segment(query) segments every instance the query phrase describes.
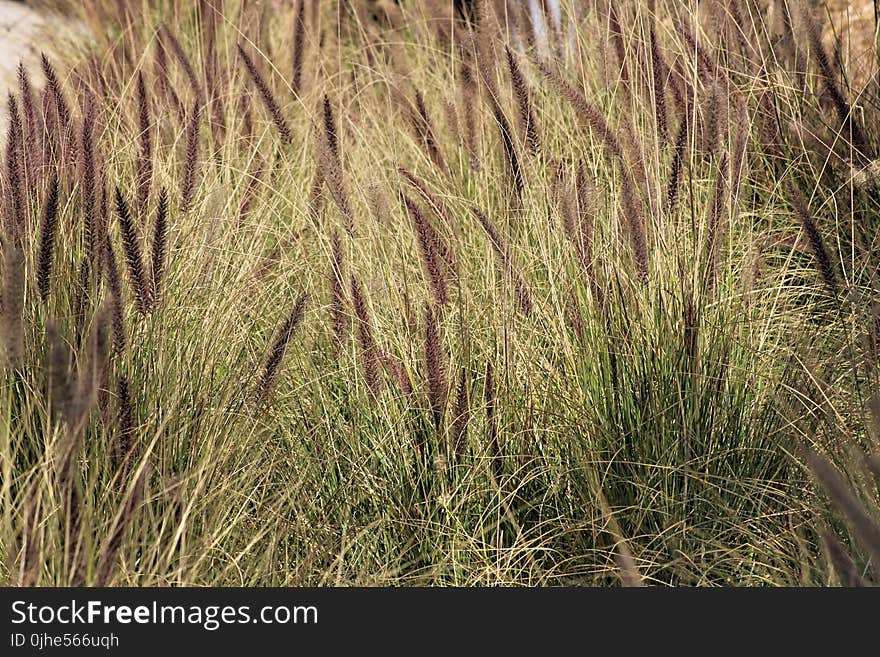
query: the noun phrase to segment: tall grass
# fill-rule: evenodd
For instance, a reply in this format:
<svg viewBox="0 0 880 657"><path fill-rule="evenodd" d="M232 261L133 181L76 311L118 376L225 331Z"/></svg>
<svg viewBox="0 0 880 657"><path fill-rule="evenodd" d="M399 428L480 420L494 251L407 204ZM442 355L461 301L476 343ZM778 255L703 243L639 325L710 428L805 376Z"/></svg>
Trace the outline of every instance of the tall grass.
<svg viewBox="0 0 880 657"><path fill-rule="evenodd" d="M740 19L679 3L563 1L559 22L476 0L451 13L435 3L287 3L274 13L240 1L152 0L137 6L90 0L72 6L95 37L35 71L22 70L9 106L2 175L2 383L0 387L0 574L12 585L271 585L412 584L445 585L725 585L864 584L876 578L877 466L880 321L875 249L877 198L873 90L858 97L825 49L820 25L807 14L791 26L791 40L810 60L789 56L755 3L731 3Z"/></svg>

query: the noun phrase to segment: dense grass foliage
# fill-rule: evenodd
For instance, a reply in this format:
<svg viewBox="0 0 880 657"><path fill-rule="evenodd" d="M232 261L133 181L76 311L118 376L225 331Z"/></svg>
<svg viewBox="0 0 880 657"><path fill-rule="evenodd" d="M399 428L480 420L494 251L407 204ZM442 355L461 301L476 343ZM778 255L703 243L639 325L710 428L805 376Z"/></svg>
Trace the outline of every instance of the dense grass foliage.
<svg viewBox="0 0 880 657"><path fill-rule="evenodd" d="M0 572L10 584L213 585L425 584L430 585L814 585L866 583L878 575L880 479L877 395L880 328L876 250L878 106L876 79L856 89L805 5L732 0L711 3L563 1L561 15L524 10L518 2L238 2L234 0L89 1L73 7L96 39L33 71L21 69L19 88L10 96L2 175L2 516Z"/></svg>

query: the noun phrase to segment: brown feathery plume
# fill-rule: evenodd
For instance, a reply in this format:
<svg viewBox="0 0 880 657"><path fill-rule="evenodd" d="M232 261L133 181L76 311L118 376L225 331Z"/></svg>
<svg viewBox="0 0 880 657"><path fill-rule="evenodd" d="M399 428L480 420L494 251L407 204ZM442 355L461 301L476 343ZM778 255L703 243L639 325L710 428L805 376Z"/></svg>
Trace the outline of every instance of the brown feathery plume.
<svg viewBox="0 0 880 657"><path fill-rule="evenodd" d="M653 94L656 124L661 144L665 144L669 139L669 132L666 106L665 83L665 76L666 68L657 41L653 24L650 30L651 61L653 78Z"/></svg>
<svg viewBox="0 0 880 657"><path fill-rule="evenodd" d="M136 187L137 211L140 217L145 216L147 203L149 196L153 172L153 151L151 133L152 127L151 123L150 106L143 72L139 70L136 84L139 139L139 145L136 169Z"/></svg>
<svg viewBox="0 0 880 657"><path fill-rule="evenodd" d="M825 89L833 104L839 120L858 154L868 160L873 157L859 125L853 115L852 109L840 90L835 80L835 76L830 63L828 55L822 42L821 32L807 5L803 4L801 8L801 16L805 25L810 48L821 72Z"/></svg>
<svg viewBox="0 0 880 657"><path fill-rule="evenodd" d="M43 207L40 228L40 241L39 245L36 277L38 290L43 304L48 302L51 286L50 286L58 224L59 181L56 175L51 181Z"/></svg>
<svg viewBox="0 0 880 657"><path fill-rule="evenodd" d="M580 343L584 344L586 336L581 306L574 288L570 287L566 296L566 308L565 306L566 315Z"/></svg>
<svg viewBox="0 0 880 657"><path fill-rule="evenodd" d="M257 388L258 399L263 400L267 399L274 386L278 371L284 357L287 346L293 334L303 318L308 297L307 293L303 293L298 299L285 321L279 328L264 366Z"/></svg>
<svg viewBox="0 0 880 657"><path fill-rule="evenodd" d="M880 525L872 519L861 502L844 479L836 470L828 459L814 452L807 452L806 457L807 463L818 481L827 494L836 509L845 519L864 549L873 564L880 564Z"/></svg>
<svg viewBox="0 0 880 657"><path fill-rule="evenodd" d="M238 50L246 69L257 89L264 104L279 132L285 144L291 144L293 140L291 131L275 98L271 90L252 60L241 44L238 44Z"/></svg>
<svg viewBox="0 0 880 657"><path fill-rule="evenodd" d="M524 278L515 265L507 243L485 213L478 208L474 206L472 212L486 232L501 266L502 274L506 274L511 280L519 309L527 316L531 315L533 308L532 298Z"/></svg>
<svg viewBox="0 0 880 657"><path fill-rule="evenodd" d="M13 369L20 368L23 362L24 346L23 306L24 298L24 254L22 248L17 244L10 241L6 241L2 244L3 276L2 312L0 310L0 319L7 366Z"/></svg>
<svg viewBox="0 0 880 657"><path fill-rule="evenodd" d="M667 185L666 204L667 213L673 217L677 202L681 185L682 173L688 144L689 126L690 117L687 112L681 119L678 134L676 138L669 177Z"/></svg>
<svg viewBox="0 0 880 657"><path fill-rule="evenodd" d="M683 288L682 315L683 341L687 357L688 367L692 372L696 373L699 366L700 342L701 328L703 320L694 292L690 288L690 283Z"/></svg>
<svg viewBox="0 0 880 657"><path fill-rule="evenodd" d="M203 99L203 92L194 68L190 60L178 39L173 32L168 26L163 24L160 28L162 37L166 38L172 51L182 68L189 82L193 92L198 100Z"/></svg>
<svg viewBox="0 0 880 657"><path fill-rule="evenodd" d="M454 415L451 432L453 440L453 454L454 462L457 466L462 463L467 451L468 437L468 429L470 421L470 411L467 370L463 366L460 371L460 376L455 398Z"/></svg>
<svg viewBox="0 0 880 657"><path fill-rule="evenodd" d="M420 195L428 205L435 216L444 224L446 229L454 234L456 227L456 220L450 208L435 195L429 191L423 180L402 167L398 167L398 172ZM458 280L458 258L454 246L437 233L437 242L438 252L445 267L447 275L453 283Z"/></svg>
<svg viewBox="0 0 880 657"><path fill-rule="evenodd" d="M453 98L447 97L443 99L443 107L444 123L449 133L452 143L459 147L463 144L464 139L460 127L460 122L458 116L458 112Z"/></svg>
<svg viewBox="0 0 880 657"><path fill-rule="evenodd" d="M461 68L461 76L462 80L460 100L462 104L462 113L464 125L463 137L469 160L469 164L472 172L476 173L480 170L481 166L478 142L478 130L475 122L478 115L475 108L477 93L476 85L472 75L470 66L462 61Z"/></svg>
<svg viewBox="0 0 880 657"><path fill-rule="evenodd" d="M323 138L320 133L317 139L317 150L316 167L310 197L310 203L313 213L317 216L322 209L325 201L323 190L325 183L331 188L331 193L346 223L346 229L350 236L354 236L354 219L344 187L338 136L334 113L329 98L325 93L322 104Z"/></svg>
<svg viewBox="0 0 880 657"><path fill-rule="evenodd" d="M334 336L334 356L339 354L348 332L349 318L346 310L345 287L344 283L345 277L345 263L341 244L338 234L334 229L331 239L331 305L331 320Z"/></svg>
<svg viewBox="0 0 880 657"><path fill-rule="evenodd" d="M354 211L351 205L346 187L341 162L333 154L331 148L325 139L318 139L318 152L319 162L316 178L319 172L323 180L326 184L337 207L342 216L347 233L353 238L356 234L356 224ZM314 201L319 202L316 197Z"/></svg>
<svg viewBox="0 0 880 657"><path fill-rule="evenodd" d="M530 89L509 47L505 45L505 50L512 89L515 97L519 114L520 127L524 134L524 140L530 152L535 155L540 149L540 142L538 126L536 116L532 106Z"/></svg>
<svg viewBox="0 0 880 657"><path fill-rule="evenodd" d="M70 108L66 100L62 86L49 60L45 54L41 52L41 64L46 80L44 91L46 97L44 101L44 116L48 117L45 113L45 104L51 105L53 112L52 120L48 121L47 129L52 145L51 155L57 158L59 162L73 165L76 161L76 145L75 135ZM52 161L47 159L43 163L48 163Z"/></svg>
<svg viewBox="0 0 880 657"><path fill-rule="evenodd" d="M4 215L3 227L8 238L11 242L20 243L25 239L26 221L25 201L23 197L22 180L22 141L23 137L21 120L15 96L10 92L8 96L9 123L7 131L7 140L5 156L6 179L3 181Z"/></svg>
<svg viewBox="0 0 880 657"><path fill-rule="evenodd" d="M189 212L195 193L195 182L199 151L200 135L200 118L201 108L198 99L193 105L186 132L186 148L181 187L180 211L185 214Z"/></svg>
<svg viewBox="0 0 880 657"><path fill-rule="evenodd" d="M433 123L425 105L423 96L419 90L415 90L414 104L409 114L415 135L419 139L429 158L439 170L446 171L446 165L438 144L433 127Z"/></svg>
<svg viewBox="0 0 880 657"><path fill-rule="evenodd" d="M127 341L123 313L123 302L121 281L115 255L108 235L104 240L103 256L105 273L110 295L111 324L112 324L114 348L116 352L120 354L124 353L127 347Z"/></svg>
<svg viewBox="0 0 880 657"><path fill-rule="evenodd" d="M159 198L153 232L151 268L152 278L152 299L153 307L157 307L161 301L162 293L162 286L165 270L166 249L168 228L167 223L168 202L166 189L162 188L159 193Z"/></svg>
<svg viewBox="0 0 880 657"><path fill-rule="evenodd" d="M128 206L119 188L116 186L115 195L116 209L122 233L123 250L125 255L138 309L140 313L145 315L149 312L151 295L143 261L140 240L130 214Z"/></svg>
<svg viewBox="0 0 880 657"><path fill-rule="evenodd" d="M118 413L119 435L118 451L116 455L117 467L123 477L134 454L136 445L134 440L135 428L135 412L128 379L124 376L120 376L117 383L118 389Z"/></svg>
<svg viewBox="0 0 880 657"><path fill-rule="evenodd" d="M796 185L792 184L790 188L791 192L791 199L805 232L817 262L819 271L831 295L837 297L839 289L835 268L830 253L827 248L823 237L814 219L800 190Z"/></svg>
<svg viewBox="0 0 880 657"><path fill-rule="evenodd" d="M99 555L95 578L94 585L101 587L107 586L110 582L113 569L116 565L125 535L132 524L144 500L149 470L149 461L142 465L136 479L132 484L116 517L110 534L110 538Z"/></svg>
<svg viewBox="0 0 880 657"><path fill-rule="evenodd" d="M295 97L299 96L302 77L305 46L305 29L306 25L305 16L305 0L298 0L296 12L294 12L295 20L293 37L292 60L292 92Z"/></svg>
<svg viewBox="0 0 880 657"><path fill-rule="evenodd" d="M414 391L409 375L402 361L396 357L386 352L382 356L382 362L394 382L405 396L410 396Z"/></svg>
<svg viewBox="0 0 880 657"><path fill-rule="evenodd" d="M558 214L562 221L562 225L565 233L569 237L577 233L577 219L574 205L574 200L565 182L565 168L562 162L557 162L552 180L550 186L550 198L556 203Z"/></svg>
<svg viewBox="0 0 880 657"><path fill-rule="evenodd" d="M97 270L96 265L100 262L99 257L98 246L103 238L98 225L102 222L97 221L96 202L97 173L96 168L96 156L94 139L95 123L95 103L93 99L87 99L83 118L80 147L82 168L81 185L83 221L88 262Z"/></svg>
<svg viewBox="0 0 880 657"><path fill-rule="evenodd" d="M448 395L448 386L440 336L439 315L426 302L424 311L425 334L424 352L428 381L428 399L431 407L435 428L439 433L441 429Z"/></svg>
<svg viewBox="0 0 880 657"><path fill-rule="evenodd" d="M706 244L707 256L707 270L709 291L714 289L717 277L719 246L724 218L724 210L726 198L725 194L727 179L728 157L726 152L721 159L711 202Z"/></svg>
<svg viewBox="0 0 880 657"><path fill-rule="evenodd" d="M329 97L325 94L323 98L322 109L322 114L324 130L327 146L331 155L339 162L340 156L338 135L333 110Z"/></svg>
<svg viewBox="0 0 880 657"><path fill-rule="evenodd" d="M440 258L438 245L440 241L435 229L424 216L419 207L410 197L404 194L403 199L412 221L413 229L417 239L422 263L436 302L438 306L444 306L448 300L447 282L443 264Z"/></svg>
<svg viewBox="0 0 880 657"><path fill-rule="evenodd" d="M62 131L66 131L71 122L71 114L60 83L54 69L45 53L41 53L41 64L46 80L46 87L50 91L52 100L57 113L57 117Z"/></svg>
<svg viewBox="0 0 880 657"><path fill-rule="evenodd" d="M156 46L154 62L154 76L158 80L160 92L165 100L170 101L179 120L182 124L185 118L185 108L173 86L170 80L168 70L167 55L164 42L162 38L161 29L157 33L155 41Z"/></svg>
<svg viewBox="0 0 880 657"><path fill-rule="evenodd" d="M512 130L500 105L490 91L488 96L490 101L491 108L497 125L508 164L510 168L512 180L517 199L521 198L524 187L524 179L522 169L517 151L514 143Z"/></svg>
<svg viewBox="0 0 880 657"><path fill-rule="evenodd" d="M840 543L828 530L822 529L820 535L823 544L834 571L837 575L840 582L841 586L850 588L855 587L867 587L868 584L862 576L860 569L854 564L851 557Z"/></svg>
<svg viewBox="0 0 880 657"><path fill-rule="evenodd" d="M717 152L721 144L722 130L726 130L728 122L727 110L728 94L722 90L722 84L717 80L713 80L709 87L709 94L701 109L703 119L700 133L698 134L700 150L707 154Z"/></svg>
<svg viewBox="0 0 880 657"><path fill-rule="evenodd" d="M499 481L503 471L503 458L500 447L497 423L497 401L494 380L493 366L491 360L487 360L484 384L484 396L486 413L488 441L491 463L491 471L496 481Z"/></svg>
<svg viewBox="0 0 880 657"><path fill-rule="evenodd" d="M357 333L361 356L363 371L368 393L372 398L376 398L380 391L381 381L379 377L379 351L374 338L366 302L360 284L352 273L351 278L351 289L353 305L358 327Z"/></svg>
<svg viewBox="0 0 880 657"><path fill-rule="evenodd" d="M23 63L19 63L18 70L19 93L22 106L24 137L23 152L27 178L27 188L33 193L37 188L37 180L36 167L40 157L39 146L41 126L38 121L35 98L29 75Z"/></svg>
<svg viewBox="0 0 880 657"><path fill-rule="evenodd" d="M430 207L432 211L439 220L443 222L448 230L454 230L455 226L455 219L453 214L447 206L435 195L429 191L425 182L420 178L400 165L397 170L400 175L413 187Z"/></svg>

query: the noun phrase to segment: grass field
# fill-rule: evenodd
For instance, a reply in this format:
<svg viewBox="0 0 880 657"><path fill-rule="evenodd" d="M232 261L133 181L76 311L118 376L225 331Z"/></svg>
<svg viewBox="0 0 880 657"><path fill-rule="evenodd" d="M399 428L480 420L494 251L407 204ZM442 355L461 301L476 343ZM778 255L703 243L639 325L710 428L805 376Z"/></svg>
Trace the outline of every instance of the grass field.
<svg viewBox="0 0 880 657"><path fill-rule="evenodd" d="M877 254L880 91L875 70L858 87L822 31L823 13L808 3L719 0L709 3L562 0L560 19L545 23L515 2L238 2L234 0L90 0L70 5L95 40L63 47L38 70L21 70L3 149L2 325L0 574L12 585L857 585L880 578L880 285Z"/></svg>

